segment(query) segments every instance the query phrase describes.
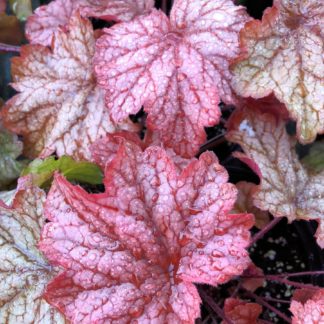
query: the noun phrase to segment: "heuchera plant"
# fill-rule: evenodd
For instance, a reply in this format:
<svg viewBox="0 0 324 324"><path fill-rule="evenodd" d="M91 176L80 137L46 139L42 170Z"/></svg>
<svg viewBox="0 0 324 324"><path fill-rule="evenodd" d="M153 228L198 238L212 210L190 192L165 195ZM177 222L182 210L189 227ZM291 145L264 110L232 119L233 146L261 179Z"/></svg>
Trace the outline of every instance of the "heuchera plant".
<svg viewBox="0 0 324 324"><path fill-rule="evenodd" d="M267 274L251 262L248 250L284 217L290 222L301 220L317 220L318 226L315 236L320 248L324 248L324 179L323 142L318 141L309 155L301 160L296 151L297 142L310 143L324 132L324 4L318 0L275 0L272 7L266 10L261 21L252 19L243 7L230 0L174 0L170 14L157 9L153 0L55 0L39 8L28 19L25 30L30 43L19 48L0 43L0 50L18 51L11 64L12 86L17 93L0 109L0 190L0 242L0 323L123 323L154 324L193 323L200 318L202 301L220 323L239 324L265 323L262 312L269 310L286 322L300 324L324 323L324 292L318 286L288 279L300 275L323 275L324 271L280 274ZM247 165L259 178L259 184L243 181L231 184L226 170L213 152L205 152L205 147L217 141L206 142L206 128L226 123L226 128L215 138L238 144L233 155ZM258 295L257 290L267 284L267 280L297 287L290 306L291 318L270 303L283 300ZM217 300L202 285L220 286L224 283L227 297ZM288 134L286 127L291 120L296 121L296 132ZM107 28L94 29L99 19ZM260 230L251 238L250 230L253 226ZM0 9L2 15L6 6L1 0ZM17 187L13 182L20 176Z"/></svg>

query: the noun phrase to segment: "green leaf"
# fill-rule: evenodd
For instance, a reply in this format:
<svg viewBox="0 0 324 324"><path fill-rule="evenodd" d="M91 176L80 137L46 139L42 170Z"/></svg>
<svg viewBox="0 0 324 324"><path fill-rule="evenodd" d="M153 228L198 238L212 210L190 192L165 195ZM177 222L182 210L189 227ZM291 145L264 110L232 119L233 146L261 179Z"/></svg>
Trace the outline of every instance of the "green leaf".
<svg viewBox="0 0 324 324"><path fill-rule="evenodd" d="M23 176L29 174L33 174L33 180L34 184L41 187L45 187L49 185L52 180L55 171L59 171L63 175L70 181L74 181L78 182L91 184L94 185L102 183L103 175L101 170L96 164L84 161L78 162L74 160L68 156L63 156L57 160L53 157L46 158L45 160L40 159L36 159L29 164L23 171L21 175Z"/></svg>
<svg viewBox="0 0 324 324"><path fill-rule="evenodd" d="M0 190L5 189L9 185L16 179L19 177L20 173L24 166L25 166L26 162L22 161L16 161L16 158L21 155L23 146L21 142L19 141L17 136L11 133L6 130L0 125Z"/></svg>
<svg viewBox="0 0 324 324"><path fill-rule="evenodd" d="M324 168L324 140L316 142L315 142L310 149L310 151L308 155L302 159L302 161L306 166L308 168L316 173L321 172Z"/></svg>

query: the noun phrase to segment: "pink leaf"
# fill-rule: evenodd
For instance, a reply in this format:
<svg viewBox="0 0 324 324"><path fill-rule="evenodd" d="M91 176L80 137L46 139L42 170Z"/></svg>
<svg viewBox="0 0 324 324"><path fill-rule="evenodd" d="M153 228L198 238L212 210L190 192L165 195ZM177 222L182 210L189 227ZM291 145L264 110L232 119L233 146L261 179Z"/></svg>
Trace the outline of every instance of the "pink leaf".
<svg viewBox="0 0 324 324"><path fill-rule="evenodd" d="M298 159L295 149L296 141L286 133L285 124L280 118L277 118L270 114L261 114L258 110L250 109L247 108L237 112L231 117L229 124L230 130L226 137L231 141L240 144L243 149L245 154L237 152L236 156L246 163L259 175L261 182L259 186L254 190L253 199L254 205L263 210L267 210L274 216L279 217L286 216L290 222L296 219L315 219L320 223L316 235L318 244L324 248L324 218L323 214L324 198L324 171L317 174L313 174L306 169Z"/></svg>
<svg viewBox="0 0 324 324"><path fill-rule="evenodd" d="M104 171L107 165L109 164L116 154L121 143L125 141L132 142L138 146L143 150L148 147L154 145L159 147L160 141L157 135L147 131L144 141L142 142L138 135L130 132L124 131L116 133L107 135L107 137L97 140L90 148L92 156L93 161L99 165ZM167 153L172 159L179 172L185 168L192 160L183 158L175 153L172 149L166 149Z"/></svg>
<svg viewBox="0 0 324 324"><path fill-rule="evenodd" d="M269 95L272 91L278 99L286 105L291 117L297 121L297 131L299 139L303 144L313 141L318 133L324 133L324 64L323 60L324 18L324 7L322 1L312 0L275 0L273 8L269 8L265 11L262 21L256 20L247 23L241 34L241 44L243 52L233 67L234 76L232 85L238 94L246 97L251 96L255 98L259 98Z"/></svg>
<svg viewBox="0 0 324 324"><path fill-rule="evenodd" d="M238 33L248 19L243 7L235 6L231 0L214 1L204 0L177 0L173 6L170 19L161 11L153 10L151 14L141 16L128 23L118 24L106 30L104 35L97 42L97 49L94 63L99 83L106 91L106 101L111 113L112 118L116 121L124 119L127 115L137 113L143 104L148 114L148 128L158 133L165 147L173 148L176 153L184 157L193 157L205 139L204 127L214 125L219 121L220 112L218 106L220 96L225 102L233 102L234 98L229 83L231 75L228 69L228 61L238 55Z"/></svg>
<svg viewBox="0 0 324 324"><path fill-rule="evenodd" d="M228 298L225 300L224 311L226 316L230 319L233 324L255 324L259 323L258 318L261 314L262 310L261 306L255 303L250 303L243 301L239 299L232 298ZM221 324L227 324L224 320Z"/></svg>
<svg viewBox="0 0 324 324"><path fill-rule="evenodd" d="M292 324L315 324L324 322L324 289L312 290L303 289L297 290L294 294L293 299L291 303L290 310L293 313Z"/></svg>
<svg viewBox="0 0 324 324"><path fill-rule="evenodd" d="M228 175L213 153L204 153L199 160L194 160L179 176L171 159L162 148L151 147L144 151L133 143L124 141L106 170L105 194L88 194L82 188L73 186L58 174L50 191L46 205L46 215L50 221L43 230L40 248L53 263L67 269L48 286L46 297L49 302L58 307L74 323L104 322L113 321L125 323L130 321L168 323L193 323L200 313L200 298L192 281L216 285L227 281L233 276L240 274L249 263L249 258L245 248L249 244L250 235L248 229L253 225L253 216L248 214L232 215L228 213L234 204L236 196L236 188L227 182Z"/></svg>
<svg viewBox="0 0 324 324"><path fill-rule="evenodd" d="M78 10L83 17L94 17L109 21L128 21L132 19L136 16L148 11L154 6L154 0L101 0L97 1L91 0L55 0L44 6L37 8L34 14L28 18L26 26L26 35L30 42L34 44L40 44L46 46L51 45L52 37L59 28L68 28L69 19Z"/></svg>
<svg viewBox="0 0 324 324"><path fill-rule="evenodd" d="M25 154L30 157L47 156L56 151L58 156L69 155L78 160L90 158L89 146L97 139L119 128L111 120L104 103L103 91L97 87L91 64L94 52L94 38L91 23L77 14L70 20L69 32L58 31L53 42L52 50L40 45L29 45L22 47L21 56L13 59L12 70L14 81L13 86L19 93L9 100L1 112L6 127L15 132L24 136L25 144ZM130 122L126 121L121 127L133 127Z"/></svg>

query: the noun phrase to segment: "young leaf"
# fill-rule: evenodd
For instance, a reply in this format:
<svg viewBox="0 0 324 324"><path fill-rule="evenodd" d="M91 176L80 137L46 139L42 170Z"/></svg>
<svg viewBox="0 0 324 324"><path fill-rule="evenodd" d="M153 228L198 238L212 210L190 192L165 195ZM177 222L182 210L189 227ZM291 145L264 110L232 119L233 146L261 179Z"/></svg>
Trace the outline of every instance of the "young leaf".
<svg viewBox="0 0 324 324"><path fill-rule="evenodd" d="M67 270L54 279L47 288L46 299L61 310L74 323L104 322L173 323L193 323L200 313L200 299L193 282L216 285L228 281L232 276L240 274L249 263L249 258L245 248L249 242L250 234L248 229L253 225L253 216L249 214L233 215L229 213L237 197L235 186L227 183L228 176L224 168L219 165L216 156L210 152L202 154L199 160L194 160L179 176L172 161L162 148L150 147L144 152L132 142L124 142L119 148L117 154L106 169L105 182L106 192L102 194L89 194L79 187L73 186L57 173L46 203L46 215L50 221L43 229L40 248L53 263L61 266Z"/></svg>
<svg viewBox="0 0 324 324"><path fill-rule="evenodd" d="M316 235L318 244L324 248L324 217L323 213L324 199L324 171L315 175L309 173L300 162L295 151L295 140L286 134L285 123L269 114L261 114L255 110L250 110L246 109L238 112L233 116L229 124L230 130L226 137L231 141L240 144L246 154L238 153L235 155L246 163L259 175L261 182L253 196L254 205L263 210L268 210L272 215L277 217L286 216L290 222L297 219L315 219L319 221L319 227Z"/></svg>
<svg viewBox="0 0 324 324"><path fill-rule="evenodd" d="M107 137L99 139L95 143L91 145L90 149L92 154L92 158L94 162L98 164L104 171L116 154L121 143L125 141L132 142L138 146L143 150L150 146L160 146L161 142L157 135L147 131L145 137L144 141L141 141L139 135L129 132L124 131L112 134L108 134ZM172 149L166 149L168 156L171 157L173 161L179 172L182 170L190 163L192 159L187 159L183 158L175 153Z"/></svg>
<svg viewBox="0 0 324 324"><path fill-rule="evenodd" d="M236 188L238 189L238 195L237 200L235 204L233 212L236 213L243 213L248 212L254 214L255 218L255 226L261 230L265 225L269 223L270 220L269 213L258 208L254 206L253 199L253 194L257 189L257 185L243 181L236 184Z"/></svg>
<svg viewBox="0 0 324 324"><path fill-rule="evenodd" d="M34 184L40 187L44 185L49 182L52 178L55 171L59 171L63 175L70 181L76 181L84 183L94 184L98 184L102 183L103 176L101 171L99 167L92 163L84 161L79 162L74 160L70 157L66 156L62 156L61 158L57 159L50 157L44 160L37 159L32 162L22 171L22 175L31 174L33 179Z"/></svg>
<svg viewBox="0 0 324 324"><path fill-rule="evenodd" d="M5 204L6 206L10 206L12 204L14 197L16 193L16 190L13 190L9 191L0 191L0 204Z"/></svg>
<svg viewBox="0 0 324 324"><path fill-rule="evenodd" d="M0 190L3 189L12 182L19 177L20 173L24 166L24 162L17 161L16 159L22 152L23 146L16 135L10 133L6 130L0 125Z"/></svg>
<svg viewBox="0 0 324 324"><path fill-rule="evenodd" d="M291 303L290 310L292 312L293 316L292 320L292 324L319 323L324 322L324 289L315 290L301 289L295 292Z"/></svg>
<svg viewBox="0 0 324 324"><path fill-rule="evenodd" d="M30 42L34 44L40 44L46 46L50 46L54 34L62 26L68 29L68 23L70 19L75 13L78 10L83 17L94 17L109 21L128 21L132 19L136 16L149 11L154 5L154 0L101 0L97 1L87 0L55 0L44 6L37 8L33 16L28 19L26 26L26 35Z"/></svg>
<svg viewBox="0 0 324 324"><path fill-rule="evenodd" d="M230 319L233 324L255 324L259 323L258 318L261 314L262 310L261 306L255 303L251 303L243 301L239 299L233 298L228 298L225 300L224 311L226 316ZM226 324L228 322L223 321L222 324Z"/></svg>
<svg viewBox="0 0 324 324"><path fill-rule="evenodd" d="M116 130L116 126L111 121L105 105L102 90L97 87L95 78L92 72L92 59L94 52L94 41L93 30L90 22L77 15L71 18L68 32L61 31L57 33L51 50L46 47L35 45L29 45L22 47L21 56L13 59L12 70L14 81L13 86L19 93L10 100L1 112L6 126L14 132L24 135L25 143L25 154L31 157L47 156L56 150L57 156L69 155L78 160L85 160L90 158L89 146L98 138Z"/></svg>
<svg viewBox="0 0 324 324"><path fill-rule="evenodd" d="M243 7L235 6L231 0L214 1L206 0L179 0L174 3L170 19L161 11L153 10L151 14L138 17L131 22L118 24L104 31L104 35L96 42L95 69L99 83L106 91L106 101L114 121L122 120L130 114L136 114L143 106L148 115L147 121L149 129L158 132L164 145L173 149L179 155L190 158L194 156L205 139L204 126L214 126L218 121L220 113L218 106L219 98L228 103L235 101L230 86L231 74L228 69L228 61L238 55L238 33L248 19L247 15Z"/></svg>
<svg viewBox="0 0 324 324"><path fill-rule="evenodd" d="M292 118L297 121L297 131L299 139L302 143L312 142L318 133L324 133L324 65L323 61L324 17L324 7L320 0L293 1L287 0L274 0L274 6L265 11L262 21L256 20L247 23L241 34L241 44L243 52L233 67L234 76L232 85L239 95L259 98L269 95L272 91L278 99L286 104Z"/></svg>
<svg viewBox="0 0 324 324"><path fill-rule="evenodd" d="M46 284L52 279L56 272L48 263L47 261L37 248L37 244L40 238L40 231L45 221L43 214L43 204L45 200L45 193L41 190L35 187L22 188L21 185L18 189L11 207L7 207L0 203L0 323L45 323L54 324L65 323L63 316L46 302L42 297Z"/></svg>
<svg viewBox="0 0 324 324"><path fill-rule="evenodd" d="M322 141L315 142L312 146L308 155L305 156L302 160L303 163L307 168L316 173L320 172L324 170L324 140L320 140Z"/></svg>

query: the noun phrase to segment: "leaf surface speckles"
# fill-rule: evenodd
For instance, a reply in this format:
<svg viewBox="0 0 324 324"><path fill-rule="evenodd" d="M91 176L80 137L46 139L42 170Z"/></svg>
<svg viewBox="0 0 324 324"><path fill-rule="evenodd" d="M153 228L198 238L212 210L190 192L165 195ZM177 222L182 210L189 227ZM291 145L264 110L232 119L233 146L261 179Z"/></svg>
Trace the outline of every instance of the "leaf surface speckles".
<svg viewBox="0 0 324 324"><path fill-rule="evenodd" d="M179 155L189 158L194 156L206 137L204 127L215 125L219 119L220 113L218 105L220 99L229 103L235 101L230 85L231 74L228 68L228 61L239 54L238 32L249 19L243 7L235 6L231 0L214 1L206 0L180 0L175 2L169 19L162 11L153 10L151 14L143 15L127 23L118 24L106 30L96 43L95 68L99 84L106 92L106 101L114 121L123 120L127 115L137 113L143 105L148 115L147 123L150 130L158 133L165 147L170 147Z"/></svg>
<svg viewBox="0 0 324 324"><path fill-rule="evenodd" d="M316 234L318 244L324 248L324 217L323 213L324 207L324 171L316 174L309 172L298 159L295 149L296 141L286 133L285 123L281 120L276 118L270 114L263 114L254 110L245 109L235 113L230 122L230 130L226 137L231 141L240 144L245 154L236 152L236 156L246 163L259 175L261 182L253 194L253 201L256 206L263 210L268 210L272 215L277 217L286 216L290 222L297 219L315 219L320 223Z"/></svg>
<svg viewBox="0 0 324 324"><path fill-rule="evenodd" d="M50 261L65 268L65 272L54 279L47 289L46 297L49 302L57 307L74 323L80 323L117 321L135 323L155 322L162 323L193 323L200 314L200 297L193 282L216 285L228 281L231 277L242 273L250 261L246 250L250 237L249 229L253 224L253 216L249 214L233 215L229 213L235 201L236 190L234 185L227 183L228 176L224 168L220 166L214 154L205 152L198 160L194 160L178 175L174 164L162 148L151 147L144 151L133 142L124 141L119 147L115 156L106 169L105 194L88 194L82 188L73 186L61 176L57 174L46 204L46 214L50 221L44 227L40 247Z"/></svg>
<svg viewBox="0 0 324 324"><path fill-rule="evenodd" d="M303 144L313 141L318 133L324 133L324 62L323 58L324 22L324 7L322 1L312 0L276 0L273 7L265 11L262 21L255 20L247 23L241 34L241 45L244 51L239 58L233 68L234 75L233 80L233 86L239 95L259 98L269 95L272 91L278 99L286 105L291 117L297 121L297 131L299 139Z"/></svg>
<svg viewBox="0 0 324 324"><path fill-rule="evenodd" d="M116 130L116 126L112 122L104 103L103 91L97 87L95 78L92 72L92 59L94 52L94 45L95 41L91 24L88 20L76 15L71 19L68 32L59 31L56 35L52 49L38 45L29 45L22 47L21 56L13 59L12 70L14 81L13 86L19 93L8 101L2 112L5 125L13 131L24 136L25 145L24 150L25 154L31 157L47 156L56 151L58 156L69 155L77 160L81 160L90 158L89 146L98 138Z"/></svg>
<svg viewBox="0 0 324 324"><path fill-rule="evenodd" d="M28 20L26 26L26 35L30 42L34 44L40 44L46 46L50 46L54 34L62 27L66 29L69 28L68 24L70 19L75 13L78 10L83 17L94 17L109 21L128 21L132 19L136 16L149 11L154 5L154 0L85 0L55 0L46 5L37 8L35 12Z"/></svg>
<svg viewBox="0 0 324 324"><path fill-rule="evenodd" d="M18 189L11 207L7 207L3 204L0 204L0 323L23 323L30 324L34 323L39 324L45 323L54 324L64 324L65 321L62 315L48 304L42 297L46 285L53 277L56 273L41 253L37 248L37 244L40 238L40 232L45 220L43 213L43 206L45 199L45 193L39 189L34 187L18 188Z"/></svg>

